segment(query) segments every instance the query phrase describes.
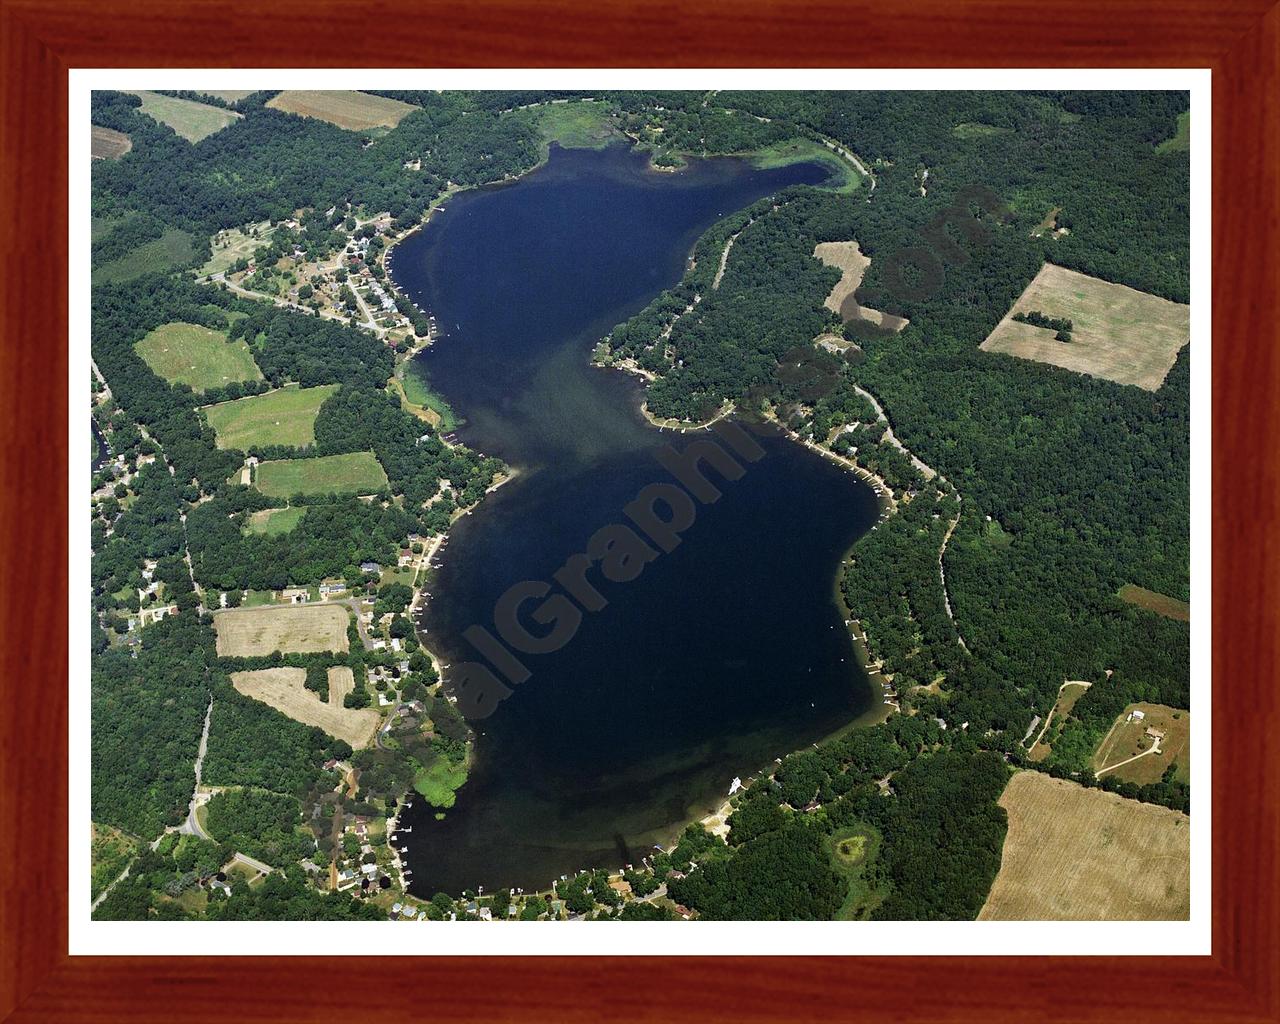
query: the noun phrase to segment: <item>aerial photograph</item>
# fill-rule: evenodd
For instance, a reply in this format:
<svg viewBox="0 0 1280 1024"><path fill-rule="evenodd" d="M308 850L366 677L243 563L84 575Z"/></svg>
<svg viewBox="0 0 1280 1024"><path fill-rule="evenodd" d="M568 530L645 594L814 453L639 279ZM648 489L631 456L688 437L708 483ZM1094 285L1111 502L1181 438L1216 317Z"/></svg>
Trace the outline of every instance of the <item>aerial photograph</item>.
<svg viewBox="0 0 1280 1024"><path fill-rule="evenodd" d="M92 415L89 807L83 830L93 921L640 921L1186 921L1191 919L1191 93L1141 90L429 90L93 90L90 197L77 230L86 238L92 365L73 372L72 416Z"/></svg>

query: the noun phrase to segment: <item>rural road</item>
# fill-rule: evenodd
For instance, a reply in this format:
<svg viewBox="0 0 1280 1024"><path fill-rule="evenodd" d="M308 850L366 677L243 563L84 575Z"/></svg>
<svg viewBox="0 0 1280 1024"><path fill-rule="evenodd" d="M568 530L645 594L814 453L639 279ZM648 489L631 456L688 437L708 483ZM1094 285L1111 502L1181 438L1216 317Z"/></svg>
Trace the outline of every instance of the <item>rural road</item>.
<svg viewBox="0 0 1280 1024"><path fill-rule="evenodd" d="M956 632L959 645L968 653L969 649L956 624L949 598L943 559L947 545L960 520L961 513L958 509L956 519L951 522L941 544L938 556L938 565L944 600L945 611ZM962 500L957 493L958 502Z"/></svg>
<svg viewBox="0 0 1280 1024"><path fill-rule="evenodd" d="M878 420L885 424L885 439L910 459L914 467L928 480L932 480L940 475L935 470L912 453L895 435L890 422L881 405L873 394L858 385L854 385L854 390L868 400L873 406L877 414Z"/></svg>
<svg viewBox="0 0 1280 1024"><path fill-rule="evenodd" d="M1095 773L1095 778L1099 778L1105 773L1111 772L1123 766L1148 755L1160 753L1160 741L1157 739L1149 749L1115 764L1101 769Z"/></svg>
<svg viewBox="0 0 1280 1024"><path fill-rule="evenodd" d="M276 869L256 859L239 852L236 852L233 858L236 861L264 874L269 874Z"/></svg>
<svg viewBox="0 0 1280 1024"><path fill-rule="evenodd" d="M1057 702L1067 686L1081 686L1087 690L1092 684L1090 681L1076 680L1068 680L1060 686L1057 697L1053 706L1050 710L1043 726L1038 736L1028 749L1031 750L1042 741L1053 718L1056 708Z"/></svg>
<svg viewBox="0 0 1280 1024"><path fill-rule="evenodd" d="M202 771L202 763L206 753L214 698L210 697L194 767L195 773L195 787L189 806L187 818L178 832L194 835L202 839L211 840L210 836L202 829L198 821L197 810L200 805L199 794Z"/></svg>
<svg viewBox="0 0 1280 1024"><path fill-rule="evenodd" d="M361 617L361 599L343 599L343 600L323 602L327 604L346 606L352 610L362 644L368 649L371 645L371 638Z"/></svg>

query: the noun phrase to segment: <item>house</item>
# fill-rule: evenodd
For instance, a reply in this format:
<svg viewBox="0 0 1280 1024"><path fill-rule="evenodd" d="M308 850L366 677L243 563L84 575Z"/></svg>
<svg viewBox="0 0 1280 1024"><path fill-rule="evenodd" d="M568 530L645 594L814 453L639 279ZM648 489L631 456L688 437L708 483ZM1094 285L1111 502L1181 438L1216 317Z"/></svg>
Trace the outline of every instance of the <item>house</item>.
<svg viewBox="0 0 1280 1024"><path fill-rule="evenodd" d="M359 567L363 573L380 573L382 568L380 564L372 561L361 562Z"/></svg>
<svg viewBox="0 0 1280 1024"><path fill-rule="evenodd" d="M281 593L282 599L289 603L305 603L308 598L308 591L304 588L293 587L284 589Z"/></svg>
<svg viewBox="0 0 1280 1024"><path fill-rule="evenodd" d="M1125 721L1130 722L1141 721L1145 719L1145 712L1139 709L1133 709Z"/></svg>
<svg viewBox="0 0 1280 1024"><path fill-rule="evenodd" d="M1166 734L1164 730L1159 730L1153 727L1146 727L1145 734L1147 737L1157 741L1162 741L1165 737Z"/></svg>
<svg viewBox="0 0 1280 1024"><path fill-rule="evenodd" d="M488 907L480 907L476 915L483 921L492 921L492 910Z"/></svg>

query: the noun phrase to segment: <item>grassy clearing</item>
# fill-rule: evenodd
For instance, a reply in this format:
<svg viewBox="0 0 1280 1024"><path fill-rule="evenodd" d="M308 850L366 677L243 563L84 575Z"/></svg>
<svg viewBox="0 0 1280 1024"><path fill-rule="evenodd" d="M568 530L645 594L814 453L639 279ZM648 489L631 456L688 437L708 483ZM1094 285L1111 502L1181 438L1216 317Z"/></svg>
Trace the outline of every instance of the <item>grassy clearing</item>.
<svg viewBox="0 0 1280 1024"><path fill-rule="evenodd" d="M132 141L128 135L105 127L92 125L91 153L92 159L117 159L129 151L132 147Z"/></svg>
<svg viewBox="0 0 1280 1024"><path fill-rule="evenodd" d="M880 901L883 895L867 879L867 869L877 858L882 838L878 830L867 824L858 824L837 831L824 840L833 869L848 880L849 890L843 904L836 914L835 920L864 920Z"/></svg>
<svg viewBox="0 0 1280 1024"><path fill-rule="evenodd" d="M1122 600L1171 619L1190 622L1190 605L1186 602L1131 584L1124 584L1116 595Z"/></svg>
<svg viewBox="0 0 1280 1024"><path fill-rule="evenodd" d="M430 389L429 384L413 362L406 367L401 381L405 397L411 404L435 413L432 423L443 433L449 433L457 427L459 421L449 403L442 397Z"/></svg>
<svg viewBox="0 0 1280 1024"><path fill-rule="evenodd" d="M364 131L379 127L390 129L395 127L405 116L419 108L401 101L354 91L324 90L285 90L269 101L267 106L286 112L323 120L347 130Z"/></svg>
<svg viewBox="0 0 1280 1024"><path fill-rule="evenodd" d="M91 898L96 898L123 870L141 848L141 844L138 840L111 826L92 822L91 869Z"/></svg>
<svg viewBox="0 0 1280 1024"><path fill-rule="evenodd" d="M257 510L247 517L243 530L245 534L258 534L272 536L287 533L294 529L307 513L307 506Z"/></svg>
<svg viewBox="0 0 1280 1024"><path fill-rule="evenodd" d="M802 162L815 162L823 164L831 171L832 179L822 187L840 193L852 193L861 187L862 176L849 162L823 144L809 139L790 139L746 154L753 166L766 169Z"/></svg>
<svg viewBox="0 0 1280 1024"><path fill-rule="evenodd" d="M1171 764L1175 766L1175 779L1187 783L1190 778L1190 712L1163 705L1139 702L1125 708L1099 746L1090 765L1095 774L1103 774L1141 785L1158 782ZM1153 750L1156 738L1148 733L1150 729L1162 734L1159 753L1144 753ZM1131 713L1137 710L1143 713L1143 719L1130 721ZM1106 770L1115 765L1122 765L1114 770Z"/></svg>
<svg viewBox="0 0 1280 1024"><path fill-rule="evenodd" d="M980 346L983 351L999 352L1154 391L1158 389L1174 364L1178 351L1189 342L1189 306L1049 264L1045 264L1002 320ZM1012 320L1014 314L1035 311L1074 322L1070 342L1058 342L1053 331Z"/></svg>
<svg viewBox="0 0 1280 1024"><path fill-rule="evenodd" d="M999 872L978 920L1187 920L1190 906L1190 819L1185 815L1157 805L1139 803L1099 789L1088 789L1067 780L1055 779L1033 770L1015 773L999 802L1009 815L1009 827Z"/></svg>
<svg viewBox="0 0 1280 1024"><path fill-rule="evenodd" d="M383 586L391 584L401 584L412 586L414 582L417 570L411 567L402 567L398 566L385 568L380 572L379 585Z"/></svg>
<svg viewBox="0 0 1280 1024"><path fill-rule="evenodd" d="M226 271L240 258L250 259L258 248L269 244L275 229L266 221L237 228L220 231L211 238L211 247L212 255L209 261L196 272L200 276L208 276Z"/></svg>
<svg viewBox="0 0 1280 1024"><path fill-rule="evenodd" d="M1176 130L1174 136L1161 142L1156 145L1156 151L1161 154L1173 152L1179 152L1190 151L1190 111L1178 114Z"/></svg>
<svg viewBox="0 0 1280 1024"><path fill-rule="evenodd" d="M287 498L297 494L370 494L383 490L387 485L386 475L372 452L357 452L316 458L262 462L257 469L256 487L263 493L272 497Z"/></svg>
<svg viewBox="0 0 1280 1024"><path fill-rule="evenodd" d="M577 148L600 149L623 137L610 122L611 109L609 105L598 101L580 101L565 103L548 103L538 109L538 125L544 144L555 143L564 148Z"/></svg>
<svg viewBox="0 0 1280 1024"><path fill-rule="evenodd" d="M349 645L347 632L350 614L345 606L333 604L314 605L282 605L222 610L214 615L214 624L217 635L216 650L220 657L252 657L274 653L346 652Z"/></svg>
<svg viewBox="0 0 1280 1024"><path fill-rule="evenodd" d="M275 668L255 671L230 673L233 685L242 694L267 704L294 720L316 727L358 749L367 746L375 734L381 715L372 708L350 709L342 707L341 699L332 700L333 684L331 675L331 700L327 703L320 700L317 694L305 688L306 670L299 668ZM345 668L349 676L352 670Z"/></svg>
<svg viewBox="0 0 1280 1024"><path fill-rule="evenodd" d="M243 339L230 340L227 335L196 324L173 322L156 328L135 344L134 349L155 373L171 383L186 383L197 393L229 383L261 379L262 375Z"/></svg>
<svg viewBox="0 0 1280 1024"><path fill-rule="evenodd" d="M440 808L449 808L453 806L456 798L456 792L467 780L467 772L465 767L455 765L443 757L438 757L431 765L419 771L414 781L414 789L419 793L433 806Z"/></svg>
<svg viewBox="0 0 1280 1024"><path fill-rule="evenodd" d="M125 218L113 216L92 216L91 221L91 242L96 242L105 237L123 222Z"/></svg>
<svg viewBox="0 0 1280 1024"><path fill-rule="evenodd" d="M240 119L242 115L226 109L189 100L161 95L153 92L140 91L132 93L142 99L141 111L155 120L173 128L177 134L193 143L217 132Z"/></svg>
<svg viewBox="0 0 1280 1024"><path fill-rule="evenodd" d="M176 228L168 228L160 238L147 242L118 259L101 265L92 271L91 282L94 286L105 283L117 283L127 281L148 273L165 272L189 265L196 258L195 239L190 233Z"/></svg>
<svg viewBox="0 0 1280 1024"><path fill-rule="evenodd" d="M306 388L289 386L262 394L203 407L203 411L217 435L217 447L245 450L253 446L270 445L307 446L314 442L314 423L321 406L338 388L335 384Z"/></svg>

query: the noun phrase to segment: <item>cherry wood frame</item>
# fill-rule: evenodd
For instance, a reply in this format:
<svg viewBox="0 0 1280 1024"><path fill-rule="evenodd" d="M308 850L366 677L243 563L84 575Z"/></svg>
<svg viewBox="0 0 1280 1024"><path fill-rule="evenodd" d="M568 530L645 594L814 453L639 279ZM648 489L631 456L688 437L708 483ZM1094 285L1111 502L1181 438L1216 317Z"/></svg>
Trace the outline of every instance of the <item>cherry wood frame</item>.
<svg viewBox="0 0 1280 1024"><path fill-rule="evenodd" d="M590 0L514 0L466 4L279 0L255 5L153 0L0 0L0 44L5 78L0 153L0 239L5 249L0 364L0 1019L12 1021L393 1021L429 1014L450 1020L827 1020L1247 1022L1280 1020L1277 864L1277 719L1277 414L1280 175L1276 130L1280 101L1280 9L1270 0L849 0L737 0L730 6ZM469 958L100 958L67 956L67 792L66 593L67 69L109 67L631 66L810 67L1210 67L1213 72L1214 460L1213 953L1197 958L826 958L743 960L709 958ZM48 684L37 701L28 687Z"/></svg>

